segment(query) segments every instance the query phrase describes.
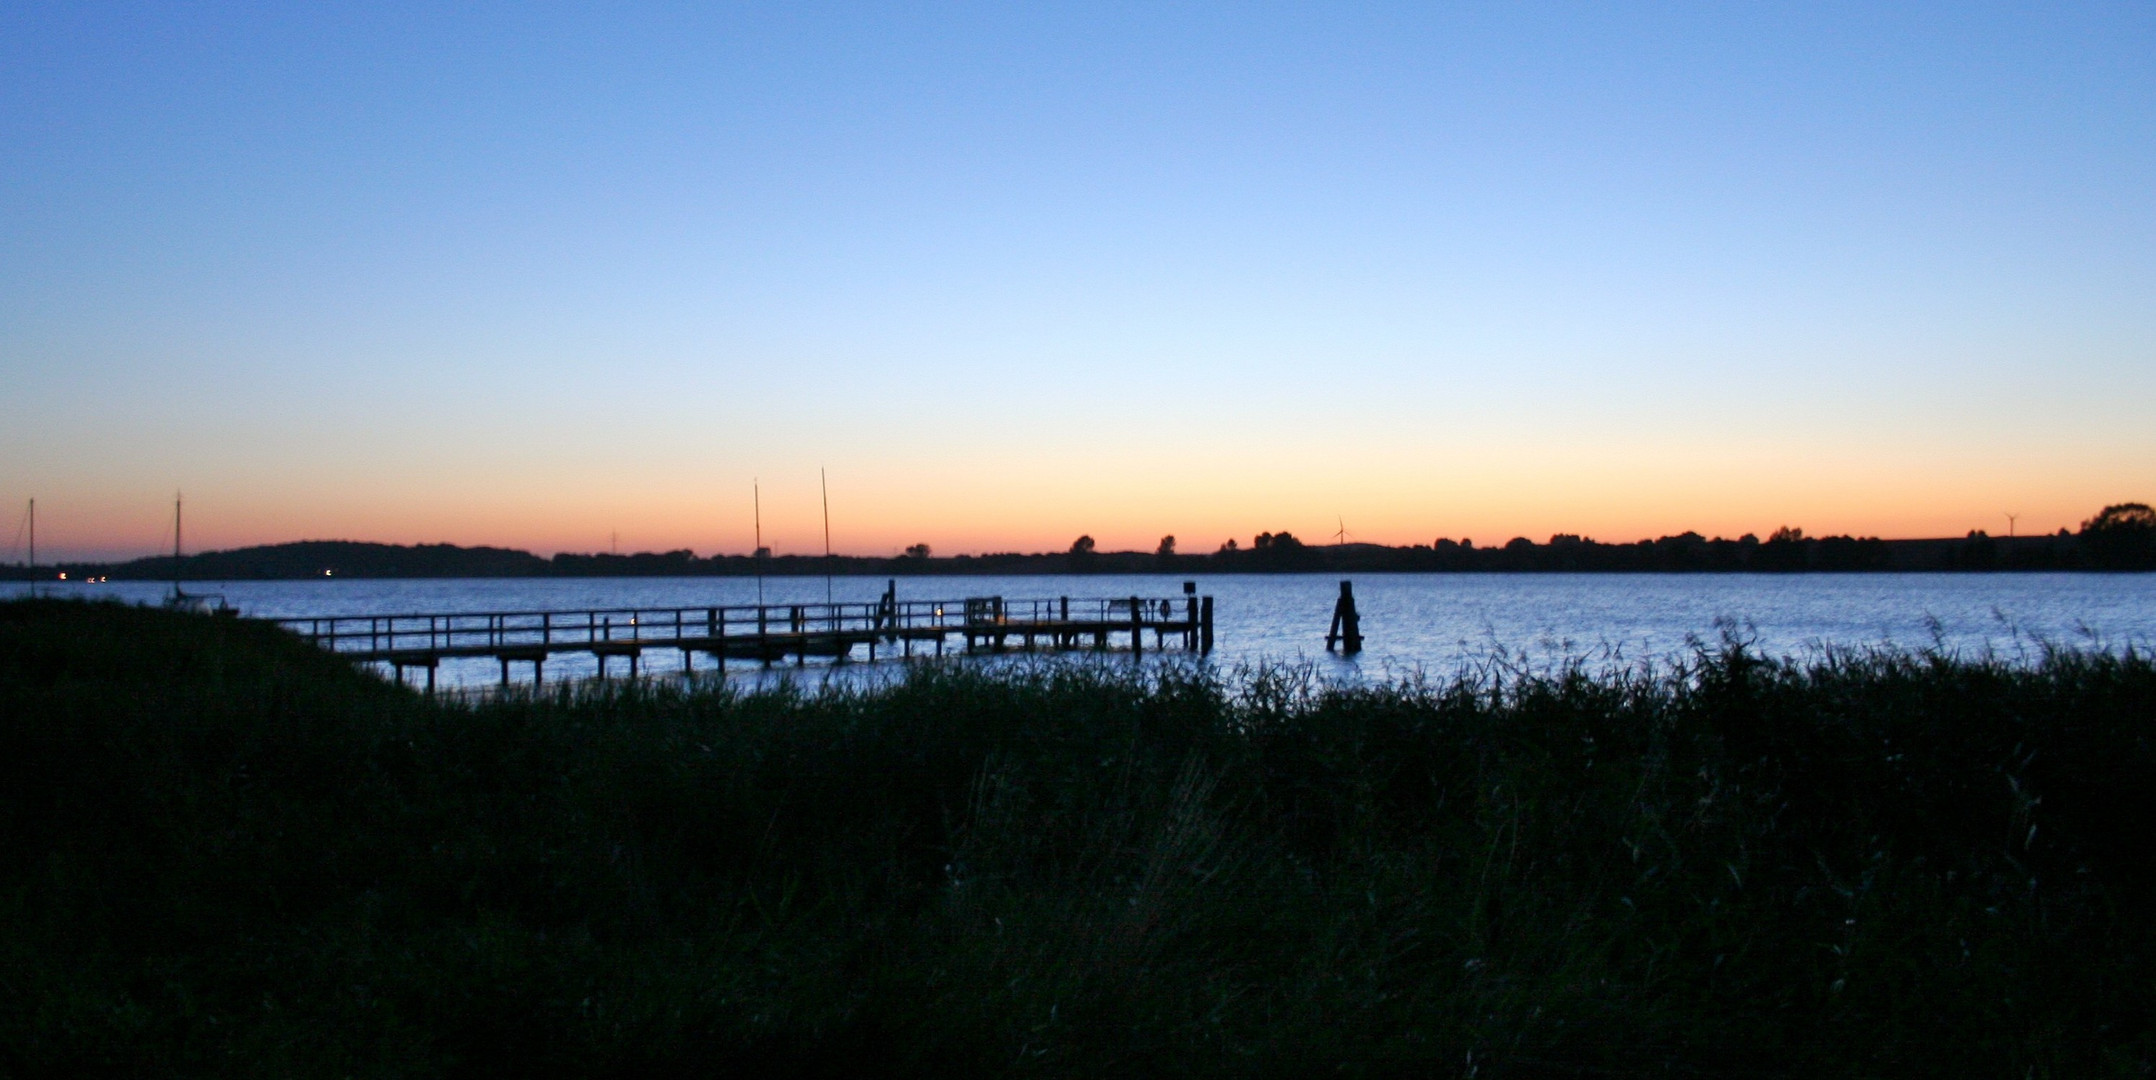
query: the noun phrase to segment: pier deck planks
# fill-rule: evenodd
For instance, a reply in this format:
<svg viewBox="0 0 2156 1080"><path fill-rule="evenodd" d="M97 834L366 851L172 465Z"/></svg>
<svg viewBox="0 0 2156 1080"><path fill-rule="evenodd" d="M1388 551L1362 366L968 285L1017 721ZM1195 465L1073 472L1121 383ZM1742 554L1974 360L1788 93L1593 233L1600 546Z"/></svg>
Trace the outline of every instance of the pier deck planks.
<svg viewBox="0 0 2156 1080"><path fill-rule="evenodd" d="M898 601L890 595L879 603L300 617L272 620L313 643L354 661L425 668L430 672L444 659L492 658L502 663L506 683L511 662L540 665L556 655L581 653L606 658L629 658L632 672L644 650L674 649L724 660L778 661L822 656L845 662L865 647L871 661L881 652L906 656L931 646L938 655L956 638L968 652L1116 647L1140 654L1147 648L1177 647L1200 653L1210 650L1212 604L1187 587L1184 596L1017 600L979 596L953 601Z"/></svg>

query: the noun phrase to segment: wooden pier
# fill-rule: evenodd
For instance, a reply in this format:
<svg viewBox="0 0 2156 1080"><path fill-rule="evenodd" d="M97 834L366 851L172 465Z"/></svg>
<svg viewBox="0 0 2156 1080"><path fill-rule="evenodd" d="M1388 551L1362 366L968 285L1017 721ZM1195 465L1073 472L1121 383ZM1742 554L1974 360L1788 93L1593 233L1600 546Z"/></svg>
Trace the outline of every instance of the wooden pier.
<svg viewBox="0 0 2156 1080"><path fill-rule="evenodd" d="M942 653L961 643L966 653L1119 648L1141 656L1148 646L1209 654L1213 640L1213 597L1196 595L1194 583L1186 583L1184 595L1167 597L1008 599L996 596L943 601L900 601L892 594L870 603L850 603L301 617L271 621L340 657L394 666L401 682L407 669L424 669L429 690L443 659L492 658L500 663L503 684L509 683L513 664L531 663L534 682L541 681L546 660L560 654L591 653L604 680L611 658L626 659L629 676L636 677L645 650L679 650L684 670L693 670L697 653L723 662L748 659L768 666L790 659L802 665L812 656L847 662L864 650L868 658Z"/></svg>

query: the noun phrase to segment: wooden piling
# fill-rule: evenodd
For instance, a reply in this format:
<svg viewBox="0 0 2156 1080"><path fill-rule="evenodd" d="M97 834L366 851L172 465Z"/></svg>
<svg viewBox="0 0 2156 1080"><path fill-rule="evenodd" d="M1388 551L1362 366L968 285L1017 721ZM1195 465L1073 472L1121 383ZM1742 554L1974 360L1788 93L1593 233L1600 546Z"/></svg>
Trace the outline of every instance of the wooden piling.
<svg viewBox="0 0 2156 1080"><path fill-rule="evenodd" d="M1354 655L1362 650L1363 638L1359 629L1359 617L1352 591L1352 582L1344 579L1340 584L1340 595L1336 602L1331 625L1326 638L1326 647L1329 652L1338 644L1343 655Z"/></svg>

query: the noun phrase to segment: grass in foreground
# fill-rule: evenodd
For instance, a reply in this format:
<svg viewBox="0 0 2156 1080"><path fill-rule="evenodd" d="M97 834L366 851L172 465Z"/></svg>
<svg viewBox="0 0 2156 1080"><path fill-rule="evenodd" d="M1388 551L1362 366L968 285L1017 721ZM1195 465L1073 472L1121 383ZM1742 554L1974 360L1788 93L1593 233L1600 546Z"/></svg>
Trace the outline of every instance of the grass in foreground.
<svg viewBox="0 0 2156 1080"><path fill-rule="evenodd" d="M1422 687L1328 690L1286 670L1230 688L1208 673L1052 667L994 674L930 667L887 690L807 696L596 685L477 704L429 703L257 625L63 601L0 603L0 1070L17 1075L248 1075L1213 1074L2130 1076L2149 1072L2156 1029L2156 670L2146 657L2060 654L2032 668L1882 653L1793 667L1732 650L1658 676L1517 675Z"/></svg>

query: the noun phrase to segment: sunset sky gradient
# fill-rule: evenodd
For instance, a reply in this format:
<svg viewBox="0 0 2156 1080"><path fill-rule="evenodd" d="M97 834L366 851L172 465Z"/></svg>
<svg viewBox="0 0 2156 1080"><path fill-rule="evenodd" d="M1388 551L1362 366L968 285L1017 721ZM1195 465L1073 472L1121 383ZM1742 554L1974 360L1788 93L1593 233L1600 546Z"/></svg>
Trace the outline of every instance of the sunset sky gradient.
<svg viewBox="0 0 2156 1080"><path fill-rule="evenodd" d="M0 489L8 525L37 497L41 558L133 557L168 545L171 493L187 491L190 549L319 538L597 550L747 551L752 482L762 482L765 540L780 551L821 551L817 469L828 468L836 547L857 554L1061 549L1082 531L1112 550L1176 535L1189 552L1264 530L1397 543L1581 533L1616 542L1684 531L1919 536L2071 527L2107 503L2156 495L2156 9L2136 4L485 5L468 7L19 4L0 9Z"/></svg>

